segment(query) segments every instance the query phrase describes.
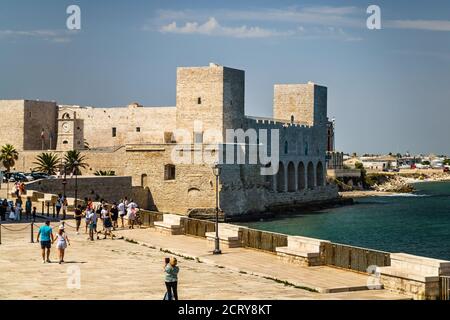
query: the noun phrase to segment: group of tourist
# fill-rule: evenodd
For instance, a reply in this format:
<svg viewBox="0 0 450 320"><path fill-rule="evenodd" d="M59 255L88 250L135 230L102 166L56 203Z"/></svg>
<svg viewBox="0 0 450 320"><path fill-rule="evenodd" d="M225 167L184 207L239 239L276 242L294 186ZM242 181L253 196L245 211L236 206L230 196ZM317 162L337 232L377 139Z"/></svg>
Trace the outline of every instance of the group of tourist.
<svg viewBox="0 0 450 320"><path fill-rule="evenodd" d="M129 201L126 196L125 198L120 200L118 205L115 201L110 207L103 199L95 206L92 200L93 199L85 198L83 205L78 205L74 212L74 217L76 224L76 231L79 235L82 220L84 216L85 224L85 233L89 233L89 240L94 241L94 234L99 240L99 234L103 233L105 239L109 236L113 239L115 235L111 232L115 230L120 226L118 222L120 218L122 228L125 228L124 218L127 217L128 223L128 228L133 229L137 220L138 224L139 222L138 213L139 209L137 204L132 200ZM99 219L102 223L102 229L100 232L97 225Z"/></svg>
<svg viewBox="0 0 450 320"><path fill-rule="evenodd" d="M5 198L0 204L0 220L5 222L7 217L10 221L20 222L24 217L28 222L31 218L35 222L36 216L36 207L33 207L31 198L28 196L24 205L22 199L19 195L14 202L9 202Z"/></svg>
<svg viewBox="0 0 450 320"><path fill-rule="evenodd" d="M115 235L111 232L119 227L118 221L120 217L122 227L124 228L124 218L128 217L128 226L130 229L134 228L134 224L138 215L138 205L132 200L129 201L126 197L118 203L113 203L110 209L103 199L96 207L91 199L85 199L84 205L78 205L75 211L74 216L76 223L76 233L79 234L79 230L81 226L81 222L84 217L86 223L85 228L86 234L89 229L89 240L94 241L94 234L99 240L99 234L103 232L105 240L109 236L113 239ZM56 242L56 247L58 251L59 264L64 263L65 251L70 242L69 238L65 230L64 223L58 227L56 236L53 235L53 230L48 219L44 225L39 228L37 240L41 247L42 263L51 263L50 256L51 245ZM179 267L177 265L177 259L173 257L171 258L165 258L164 271L164 278L166 289L166 293L163 300L178 300L178 290L177 292ZM102 230L100 231L97 225L99 218L102 222Z"/></svg>

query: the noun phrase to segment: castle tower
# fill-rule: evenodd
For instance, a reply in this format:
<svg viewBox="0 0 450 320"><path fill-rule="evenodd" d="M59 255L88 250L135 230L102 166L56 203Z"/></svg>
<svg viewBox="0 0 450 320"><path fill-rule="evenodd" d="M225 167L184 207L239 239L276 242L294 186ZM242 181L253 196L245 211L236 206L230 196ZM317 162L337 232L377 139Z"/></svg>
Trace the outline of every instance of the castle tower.
<svg viewBox="0 0 450 320"><path fill-rule="evenodd" d="M60 109L58 119L58 128L57 149L62 151L79 150L84 149L83 119L76 119L76 112L70 111L71 110Z"/></svg>
<svg viewBox="0 0 450 320"><path fill-rule="evenodd" d="M318 85L312 82L308 82L307 84L276 84L274 87L274 105L273 110L275 119L286 120L293 122L299 122L309 126L326 125L327 121L327 87Z"/></svg>
<svg viewBox="0 0 450 320"><path fill-rule="evenodd" d="M222 141L224 140L226 129L242 128L244 117L244 107L245 75L244 71L228 68L211 63L208 67L182 67L177 69L176 112L176 123L177 129L185 129L192 133L193 137L193 141L207 143L211 141L203 140L201 132L193 132L198 129L194 127L194 121L200 121L202 124L202 131L210 129L220 130L222 133Z"/></svg>

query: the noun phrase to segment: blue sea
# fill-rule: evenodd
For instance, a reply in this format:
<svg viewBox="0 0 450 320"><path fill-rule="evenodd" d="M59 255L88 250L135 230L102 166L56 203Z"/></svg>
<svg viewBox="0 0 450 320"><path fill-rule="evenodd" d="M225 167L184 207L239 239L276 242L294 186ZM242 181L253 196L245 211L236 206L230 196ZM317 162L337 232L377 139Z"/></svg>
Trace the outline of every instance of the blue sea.
<svg viewBox="0 0 450 320"><path fill-rule="evenodd" d="M252 228L294 235L300 235L328 240L342 244L346 244L391 252L402 252L441 259L450 260L450 182L428 182L415 184L417 191L412 194L403 194L381 197L371 197L355 199L355 204L316 212L294 214L281 218L259 222L241 223Z"/></svg>

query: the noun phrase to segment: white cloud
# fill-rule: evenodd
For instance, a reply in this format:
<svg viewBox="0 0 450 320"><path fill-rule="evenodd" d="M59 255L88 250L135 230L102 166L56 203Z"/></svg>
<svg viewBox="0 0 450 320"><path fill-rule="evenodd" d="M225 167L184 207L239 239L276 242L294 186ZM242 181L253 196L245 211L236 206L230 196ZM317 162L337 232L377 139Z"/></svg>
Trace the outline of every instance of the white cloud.
<svg viewBox="0 0 450 320"><path fill-rule="evenodd" d="M450 20L391 20L386 23L387 28L388 27L400 29L411 29L420 30L433 31L450 32Z"/></svg>
<svg viewBox="0 0 450 320"><path fill-rule="evenodd" d="M243 25L237 27L223 26L213 17L211 17L203 24L196 22L186 22L183 26L178 26L176 22L172 22L166 25L163 25L160 29L161 32L166 33L191 34L211 35L218 36L225 36L239 38L258 38L278 36L288 35L292 34L292 31L279 31L267 29L256 26L250 27Z"/></svg>
<svg viewBox="0 0 450 320"><path fill-rule="evenodd" d="M321 37L343 40L361 40L344 32L343 28L358 28L362 29L366 27L365 18L365 13L363 9L351 6L334 7L330 6L314 6L301 8L296 6L281 9L267 8L259 8L244 10L218 9L210 10L203 9L169 10L159 10L151 25L144 26L143 30L150 31L158 31L164 33L193 34L219 36L239 38L297 37L305 39L315 39ZM335 28L333 32L329 31L329 27ZM315 27L320 28L315 31Z"/></svg>
<svg viewBox="0 0 450 320"><path fill-rule="evenodd" d="M47 30L0 30L0 38L6 39L31 38L40 39L46 41L58 43L66 43L71 41L71 37L77 32L73 31Z"/></svg>
<svg viewBox="0 0 450 320"><path fill-rule="evenodd" d="M297 7L291 7L282 9L264 8L260 8L252 10L240 10L218 9L213 11L209 10L158 10L158 20L163 21L171 20L174 21L181 21L192 20L197 21L206 19L210 16L214 16L221 21L257 21L287 23L296 23L331 26L337 27L342 26L354 26L365 27L365 10L355 7L314 6L301 8Z"/></svg>

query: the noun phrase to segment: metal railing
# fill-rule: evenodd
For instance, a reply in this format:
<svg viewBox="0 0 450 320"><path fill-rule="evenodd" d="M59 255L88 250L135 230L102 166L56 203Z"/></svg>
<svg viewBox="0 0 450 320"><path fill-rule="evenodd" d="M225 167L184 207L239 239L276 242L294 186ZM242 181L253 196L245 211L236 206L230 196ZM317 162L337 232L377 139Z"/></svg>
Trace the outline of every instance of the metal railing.
<svg viewBox="0 0 450 320"><path fill-rule="evenodd" d="M22 223L20 229L19 227L18 229L16 224L13 228L10 224L5 225L4 223L0 223L0 246L2 243L2 229L3 229L10 232L20 232L24 231L30 227L30 242L33 243L34 243L34 234L35 226L38 225L34 222L30 222L30 223L23 224Z"/></svg>

